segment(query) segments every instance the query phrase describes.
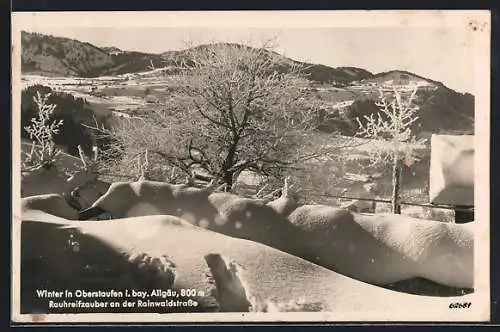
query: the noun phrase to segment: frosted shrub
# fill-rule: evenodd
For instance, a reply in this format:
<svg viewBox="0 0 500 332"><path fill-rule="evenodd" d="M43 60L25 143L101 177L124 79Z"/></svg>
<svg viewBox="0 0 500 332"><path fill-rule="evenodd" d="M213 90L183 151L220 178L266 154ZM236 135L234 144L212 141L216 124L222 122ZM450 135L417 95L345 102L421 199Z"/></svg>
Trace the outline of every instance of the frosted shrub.
<svg viewBox="0 0 500 332"><path fill-rule="evenodd" d="M36 167L36 166L53 162L55 157L60 151L56 146L54 140L54 136L58 134L60 126L63 124L63 120L55 121L51 119L56 107L54 104L48 104L49 94L42 95L38 92L33 98L33 99L37 107L38 112L37 116L32 118L30 126L25 126L24 128L32 141L32 148L30 152L23 161L24 167Z"/></svg>

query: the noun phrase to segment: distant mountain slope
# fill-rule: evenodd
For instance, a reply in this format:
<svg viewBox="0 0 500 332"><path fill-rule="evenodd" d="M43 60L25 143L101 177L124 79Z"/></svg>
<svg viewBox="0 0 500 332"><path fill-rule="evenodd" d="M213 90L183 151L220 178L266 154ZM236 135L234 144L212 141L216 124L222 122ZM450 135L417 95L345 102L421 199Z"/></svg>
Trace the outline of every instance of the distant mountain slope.
<svg viewBox="0 0 500 332"><path fill-rule="evenodd" d="M475 114L474 110L475 100L473 95L467 93L462 94L440 85L435 91L422 91L419 95L420 99L419 104L420 108L419 113L420 121L422 129L429 133L464 134L474 134L474 120Z"/></svg>
<svg viewBox="0 0 500 332"><path fill-rule="evenodd" d="M333 82L346 84L352 81L356 81L372 77L374 75L366 70L360 68L348 67L342 67L334 68L327 66L318 64L314 65L305 64L309 66L305 70L306 73L310 75L309 78L314 81L321 83Z"/></svg>
<svg viewBox="0 0 500 332"><path fill-rule="evenodd" d="M105 47L99 48L90 44L71 39L34 33L22 32L22 73L37 73L89 77L104 75L113 75L139 72L149 70L150 64L160 67L174 57L182 57L184 51L170 51L159 54L153 54L130 51L124 51L115 47ZM348 82L373 77L371 73L363 69L350 67L333 68L323 65L303 63L283 57L285 63L297 63L305 65L305 72L311 80L321 83L332 82ZM197 47L206 47L205 44ZM281 56L275 52L275 56Z"/></svg>
<svg viewBox="0 0 500 332"><path fill-rule="evenodd" d="M389 92L393 87L403 92L403 96L407 98L412 89L418 88L414 102L419 108L418 114L419 120L413 124L413 132L426 136L433 133L462 134L474 134L474 96L468 93L463 94L448 88L442 83L405 71L395 70L377 74L370 78L352 83L340 92L352 92L356 92L356 97L343 97L351 100L351 104L347 105L342 112L335 108L325 109L320 116L325 120L320 126L323 131L331 132L339 129L344 135L353 135L357 127L357 116L363 121L363 117L379 111L375 103L381 89ZM340 95L339 91L333 91L330 95ZM328 91L322 93L328 96ZM341 99L336 103L341 104Z"/></svg>
<svg viewBox="0 0 500 332"><path fill-rule="evenodd" d="M440 82L432 80L416 74L405 71L394 70L377 74L372 78L360 81L365 83L370 82L382 87L393 86L403 86L410 89L418 87L417 99L415 101L420 108L419 113L420 121L417 123L427 132L437 133L440 132L449 132L454 129L458 130L462 133L470 134L474 133L474 96L468 93L463 94L450 89Z"/></svg>
<svg viewBox="0 0 500 332"><path fill-rule="evenodd" d="M156 67L161 67L164 62L164 58L159 55L137 52L123 51L121 53L113 52L111 56L114 65L110 67L103 70L102 75L117 75L131 73L135 73L150 70L151 62Z"/></svg>
<svg viewBox="0 0 500 332"><path fill-rule="evenodd" d="M115 53L120 53L124 52L124 51L116 47L101 47L102 50L111 55Z"/></svg>
<svg viewBox="0 0 500 332"><path fill-rule="evenodd" d="M376 84L380 86L389 85L417 86L422 87L433 88L431 87L440 88L446 88L443 83L436 81L430 79L407 71L401 70L390 70L392 71L382 72L361 80L361 83L366 84Z"/></svg>
<svg viewBox="0 0 500 332"><path fill-rule="evenodd" d="M296 64L304 67L304 72L308 77L311 80L318 83L327 83L331 82L344 83L373 77L374 75L368 71L360 68L350 67L343 67L335 68L324 65L307 63L294 60L286 57L276 52L270 51L267 55L281 58L282 67L278 70L287 70L287 66L294 64ZM161 54L166 59L181 58L185 55L185 51L168 51ZM224 45L238 46L250 49L252 47L231 43L218 43L216 44L210 44L210 46L226 46ZM204 48L208 46L207 44L196 46L196 48Z"/></svg>
<svg viewBox="0 0 500 332"><path fill-rule="evenodd" d="M22 72L35 72L55 74L66 76L94 76L99 75L102 70L113 65L113 61L110 55L104 51L88 43L84 43L76 40L51 36L35 33L28 33L23 31L21 35L22 39Z"/></svg>

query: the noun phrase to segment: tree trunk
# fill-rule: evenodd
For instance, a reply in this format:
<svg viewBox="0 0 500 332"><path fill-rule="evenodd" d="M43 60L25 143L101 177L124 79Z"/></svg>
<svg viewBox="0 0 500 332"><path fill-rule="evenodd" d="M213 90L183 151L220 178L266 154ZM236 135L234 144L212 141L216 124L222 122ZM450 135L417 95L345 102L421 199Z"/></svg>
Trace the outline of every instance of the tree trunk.
<svg viewBox="0 0 500 332"><path fill-rule="evenodd" d="M399 203L399 196L401 180L401 163L400 159L396 156L395 155L393 160L392 179L392 196L391 203L392 207L391 209L393 214L401 214L401 207Z"/></svg>
<svg viewBox="0 0 500 332"><path fill-rule="evenodd" d="M231 188L233 184L233 176L234 176L233 172L225 172L223 178L224 183L226 183L227 184L229 188Z"/></svg>
<svg viewBox="0 0 500 332"><path fill-rule="evenodd" d="M227 155L224 161L222 169L222 173L224 182L229 186L229 188L233 185L234 175L235 171L229 171L234 165L235 163L236 153L240 138L238 135L235 135L233 139L232 143L228 150Z"/></svg>

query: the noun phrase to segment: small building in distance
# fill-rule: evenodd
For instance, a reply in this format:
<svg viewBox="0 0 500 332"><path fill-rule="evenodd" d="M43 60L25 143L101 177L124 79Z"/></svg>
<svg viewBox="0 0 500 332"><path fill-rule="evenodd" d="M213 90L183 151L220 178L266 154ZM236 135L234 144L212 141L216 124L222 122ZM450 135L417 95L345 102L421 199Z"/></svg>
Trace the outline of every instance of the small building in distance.
<svg viewBox="0 0 500 332"><path fill-rule="evenodd" d="M431 204L442 205L448 205L456 207L455 212L455 222L466 222L474 220L474 135L435 135L431 136L431 151L429 181L429 198Z"/></svg>

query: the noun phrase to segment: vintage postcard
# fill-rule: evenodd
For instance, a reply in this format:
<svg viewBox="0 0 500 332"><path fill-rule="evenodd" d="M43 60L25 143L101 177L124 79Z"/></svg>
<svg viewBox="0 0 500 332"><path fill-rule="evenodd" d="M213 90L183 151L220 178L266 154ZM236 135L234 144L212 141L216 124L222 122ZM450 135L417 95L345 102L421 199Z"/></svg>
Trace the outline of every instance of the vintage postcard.
<svg viewBox="0 0 500 332"><path fill-rule="evenodd" d="M12 15L13 110L12 321L19 323L190 322L439 322L484 322L490 320L489 240L490 11L388 11L132 12L19 12Z"/></svg>

